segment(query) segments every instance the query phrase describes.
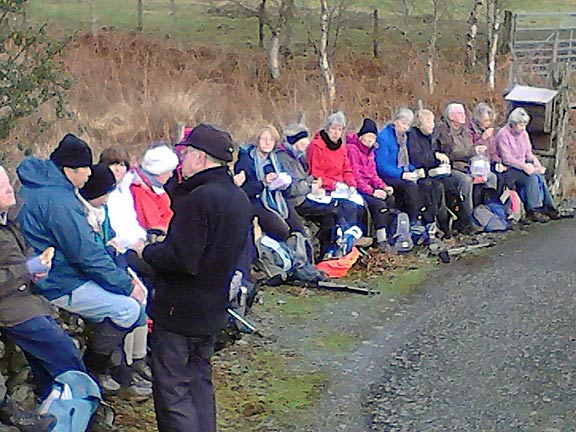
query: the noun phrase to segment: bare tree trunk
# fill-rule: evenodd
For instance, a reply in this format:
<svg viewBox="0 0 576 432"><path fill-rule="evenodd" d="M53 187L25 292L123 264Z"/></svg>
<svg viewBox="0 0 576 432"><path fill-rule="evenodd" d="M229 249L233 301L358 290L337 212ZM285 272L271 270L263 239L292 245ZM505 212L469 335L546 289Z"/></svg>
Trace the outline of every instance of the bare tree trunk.
<svg viewBox="0 0 576 432"><path fill-rule="evenodd" d="M269 50L269 67L272 78L276 81L280 76L280 63L279 59L280 49L280 43L279 32L276 30L271 30L271 42Z"/></svg>
<svg viewBox="0 0 576 432"><path fill-rule="evenodd" d="M501 22L501 9L500 0L494 0L492 20L493 27L492 28L491 35L492 37L490 41L488 53L489 57L488 61L487 76L487 83L490 90L495 90L495 81L496 59L498 48L499 31Z"/></svg>
<svg viewBox="0 0 576 432"><path fill-rule="evenodd" d="M321 12L321 34L319 50L319 65L325 81L326 87L326 108L329 113L333 110L336 97L335 77L330 60L328 50L329 50L328 43L328 28L329 24L328 15L328 5L327 0L320 0Z"/></svg>
<svg viewBox="0 0 576 432"><path fill-rule="evenodd" d="M142 31L143 27L143 0L137 0L137 22L136 31Z"/></svg>
<svg viewBox="0 0 576 432"><path fill-rule="evenodd" d="M329 56L333 56L336 50L341 32L342 26L345 22L345 18L344 14L347 9L349 5L348 0L340 0L336 7L328 14L328 27L327 32L328 36ZM330 44L330 29L337 17L336 26L333 35L333 39Z"/></svg>
<svg viewBox="0 0 576 432"><path fill-rule="evenodd" d="M259 46L262 50L264 47L264 37L265 39L264 29L266 21L266 1L268 0L261 0L258 11L259 24L258 28Z"/></svg>
<svg viewBox="0 0 576 432"><path fill-rule="evenodd" d="M379 22L378 9L374 9L373 14L373 33L372 37L373 41L373 57L377 59L378 57L379 59L379 48L378 44L379 30Z"/></svg>
<svg viewBox="0 0 576 432"><path fill-rule="evenodd" d="M292 38L293 34L294 12L294 0L283 0L280 10L280 23L279 28L283 33L283 39L282 48L283 54L286 60L292 56Z"/></svg>
<svg viewBox="0 0 576 432"><path fill-rule="evenodd" d="M486 42L488 48L486 58L486 63L489 64L490 55L489 53L490 49L490 45L492 40L493 28L493 5L495 0L487 0L486 7L486 14L487 34L487 38Z"/></svg>
<svg viewBox="0 0 576 432"><path fill-rule="evenodd" d="M408 0L402 0L403 10L403 14L404 24L406 25L408 24L408 20L410 13L410 9L408 4Z"/></svg>
<svg viewBox="0 0 576 432"><path fill-rule="evenodd" d="M467 60L466 64L469 71L471 69L476 65L477 61L477 51L476 47L478 28L479 16L482 9L484 5L484 0L474 0L474 4L469 16L467 23L469 26L469 30L467 34L467 41L466 46Z"/></svg>
<svg viewBox="0 0 576 432"><path fill-rule="evenodd" d="M97 36L97 26L96 5L96 0L91 0L91 27L91 31L93 36Z"/></svg>
<svg viewBox="0 0 576 432"><path fill-rule="evenodd" d="M175 23L177 20L177 11L176 0L170 0L170 14L172 18L172 19Z"/></svg>
<svg viewBox="0 0 576 432"><path fill-rule="evenodd" d="M433 7L433 25L432 32L430 36L428 48L428 55L426 65L426 74L427 78L428 90L429 95L433 95L435 90L435 80L434 71L436 52L436 45L438 33L439 13L439 0L431 0Z"/></svg>

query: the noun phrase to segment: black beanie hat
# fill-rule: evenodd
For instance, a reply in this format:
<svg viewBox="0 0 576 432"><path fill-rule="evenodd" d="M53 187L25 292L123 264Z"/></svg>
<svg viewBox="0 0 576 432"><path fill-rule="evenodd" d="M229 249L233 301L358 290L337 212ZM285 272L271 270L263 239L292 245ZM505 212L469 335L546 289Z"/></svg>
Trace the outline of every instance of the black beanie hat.
<svg viewBox="0 0 576 432"><path fill-rule="evenodd" d="M198 126L194 127L187 137L179 144L193 147L204 152L221 161L230 162L233 160L234 146L232 139L229 133L208 124L199 124Z"/></svg>
<svg viewBox="0 0 576 432"><path fill-rule="evenodd" d="M103 163L99 163L99 164L92 166L92 173L89 179L80 191L81 196L87 200L91 200L105 195L113 190L116 186L116 180L111 170Z"/></svg>
<svg viewBox="0 0 576 432"><path fill-rule="evenodd" d="M51 154L50 159L59 166L72 168L89 167L92 165L92 151L85 141L82 140L72 134L67 134L60 142L55 150Z"/></svg>
<svg viewBox="0 0 576 432"><path fill-rule="evenodd" d="M362 126L360 129L358 133L358 137L368 133L373 133L374 135L378 135L378 131L376 123L372 119L368 118L364 118Z"/></svg>

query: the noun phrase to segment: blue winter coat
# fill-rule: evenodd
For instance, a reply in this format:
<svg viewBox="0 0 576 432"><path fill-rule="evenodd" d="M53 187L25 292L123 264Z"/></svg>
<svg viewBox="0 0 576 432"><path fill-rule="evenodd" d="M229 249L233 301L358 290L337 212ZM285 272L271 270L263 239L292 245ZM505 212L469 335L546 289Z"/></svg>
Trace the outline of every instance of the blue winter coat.
<svg viewBox="0 0 576 432"><path fill-rule="evenodd" d="M55 247L55 254L49 274L46 278L36 283L37 290L50 300L69 294L80 286L89 281L93 281L108 291L120 294L129 295L133 288L131 281L125 272L118 268L103 246L97 239L87 220L83 206L75 194L74 187L67 179L56 164L49 160L45 161L35 158L27 158L17 168L17 173L22 184L20 194L24 202L18 217L22 231L31 246L38 253L51 246Z"/></svg>
<svg viewBox="0 0 576 432"><path fill-rule="evenodd" d="M399 148L393 124L391 123L379 132L377 139L378 145L375 151L375 160L378 173L381 178L385 179L389 178L396 179L401 179L404 170L397 165ZM410 163L408 171L412 171L416 168Z"/></svg>

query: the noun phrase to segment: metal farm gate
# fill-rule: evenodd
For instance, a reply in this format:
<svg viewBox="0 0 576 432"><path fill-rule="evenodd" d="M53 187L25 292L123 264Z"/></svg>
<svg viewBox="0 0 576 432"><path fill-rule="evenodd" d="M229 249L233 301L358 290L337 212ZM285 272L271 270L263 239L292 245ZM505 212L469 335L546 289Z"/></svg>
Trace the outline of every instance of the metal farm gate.
<svg viewBox="0 0 576 432"><path fill-rule="evenodd" d="M576 11L569 13L515 13L507 12L505 28L509 28L508 41L514 60L514 68L512 72L517 80L525 76L536 75L548 75L551 64L567 64L572 74L576 69Z"/></svg>

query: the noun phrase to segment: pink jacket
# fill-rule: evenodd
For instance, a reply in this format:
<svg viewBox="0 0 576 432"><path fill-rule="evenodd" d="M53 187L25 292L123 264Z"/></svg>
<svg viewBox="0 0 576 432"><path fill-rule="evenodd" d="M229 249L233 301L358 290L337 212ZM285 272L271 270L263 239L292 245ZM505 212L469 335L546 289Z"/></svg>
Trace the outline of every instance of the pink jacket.
<svg viewBox="0 0 576 432"><path fill-rule="evenodd" d="M387 187L386 183L378 176L375 163L373 148L368 148L361 143L356 133L352 133L347 136L346 141L348 156L353 173L356 180L358 192L371 196L376 189L383 189Z"/></svg>
<svg viewBox="0 0 576 432"><path fill-rule="evenodd" d="M522 170L526 163L533 163L536 168L540 168L541 164L532 152L532 145L528 133L525 131L518 135L515 135L509 125L505 125L496 135L496 144L503 164L509 166Z"/></svg>

